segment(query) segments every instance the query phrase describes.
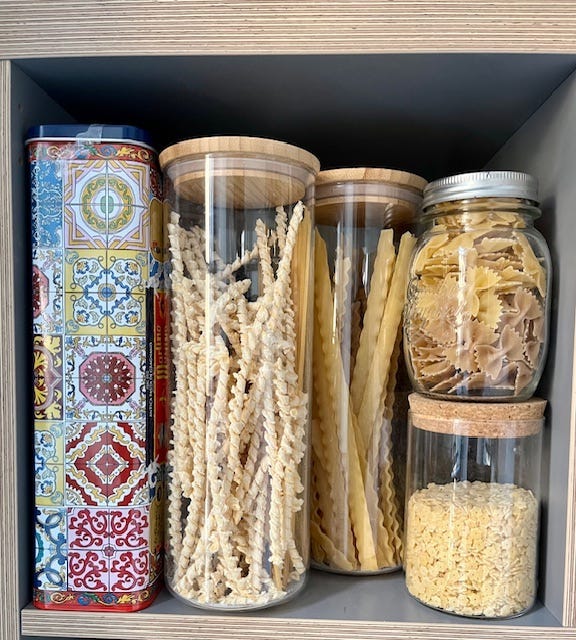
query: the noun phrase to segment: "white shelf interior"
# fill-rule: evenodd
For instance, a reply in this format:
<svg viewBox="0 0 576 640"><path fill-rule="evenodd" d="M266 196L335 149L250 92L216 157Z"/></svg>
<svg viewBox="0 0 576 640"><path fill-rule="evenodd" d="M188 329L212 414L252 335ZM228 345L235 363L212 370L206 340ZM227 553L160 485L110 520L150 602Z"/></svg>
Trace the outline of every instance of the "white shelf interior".
<svg viewBox="0 0 576 640"><path fill-rule="evenodd" d="M575 82L571 77L555 92L576 67L576 56L536 55L438 55L222 57L22 60L13 68L14 211L17 308L17 325L29 327L28 254L29 233L23 139L29 125L68 121L133 124L151 130L159 148L180 139L202 135L240 134L279 138L304 147L319 156L324 168L343 166L385 166L413 171L429 179L457 172L483 168L511 136L516 142L497 155L497 165L543 173L544 214L542 228L552 248L555 272L551 352L540 393L553 401L543 463L545 481L539 604L526 616L499 623L469 620L464 623L483 626L557 627L562 616L567 466L575 292L572 285L575 259L576 225L571 223L576 152L576 97ZM359 579L313 572L306 590L290 603L249 616L260 619L311 619L434 624L460 623L464 620L427 609L410 598L405 591L402 574ZM18 517L21 530L21 600L23 608L31 599L30 479L31 433L27 332L21 332L16 348L19 355L19 439L23 488ZM138 624L156 614L206 616L163 593L150 608L132 616L134 623L122 628L122 637L142 637ZM22 623L54 620L58 614L25 608ZM557 123L552 131L546 123Z"/></svg>

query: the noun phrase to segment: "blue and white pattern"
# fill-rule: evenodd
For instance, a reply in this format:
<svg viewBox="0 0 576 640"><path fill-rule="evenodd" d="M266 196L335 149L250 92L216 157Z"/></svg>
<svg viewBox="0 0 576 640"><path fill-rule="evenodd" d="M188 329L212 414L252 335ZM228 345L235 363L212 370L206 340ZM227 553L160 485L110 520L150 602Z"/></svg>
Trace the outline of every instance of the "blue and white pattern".
<svg viewBox="0 0 576 640"><path fill-rule="evenodd" d="M56 161L37 161L31 163L31 190L32 238L34 247L60 247L62 243L62 208L63 204L62 193L62 170L61 163Z"/></svg>
<svg viewBox="0 0 576 640"><path fill-rule="evenodd" d="M36 551L34 584L35 588L50 590L58 590L65 589L67 584L67 554L66 543L67 521L66 509L36 507L35 512L35 547Z"/></svg>

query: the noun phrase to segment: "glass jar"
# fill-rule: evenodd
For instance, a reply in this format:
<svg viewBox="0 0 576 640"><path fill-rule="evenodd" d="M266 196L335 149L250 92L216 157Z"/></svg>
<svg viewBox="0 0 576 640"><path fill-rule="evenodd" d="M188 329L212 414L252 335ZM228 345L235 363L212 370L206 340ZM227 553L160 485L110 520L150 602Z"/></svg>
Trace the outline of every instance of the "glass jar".
<svg viewBox="0 0 576 640"><path fill-rule="evenodd" d="M439 398L503 401L519 401L532 397L541 376L547 349L549 298L551 267L549 252L543 237L532 225L539 214L536 179L526 174L502 171L458 175L431 183L425 190L422 217L426 229L419 240L411 266L408 299L405 314L405 354L414 390Z"/></svg>
<svg viewBox="0 0 576 640"><path fill-rule="evenodd" d="M317 159L306 151L278 141L243 137L215 137L183 141L163 151L159 159L166 175L167 200L171 210L168 231L171 271L171 335L173 372L172 434L168 453L167 512L167 581L169 589L184 601L205 608L254 609L285 601L303 587L309 562L309 541L307 451L311 373L312 300L311 296L314 178L320 167Z"/></svg>
<svg viewBox="0 0 576 640"><path fill-rule="evenodd" d="M400 359L401 318L405 297L409 260L416 240L411 233L401 234L411 227L421 202L425 180L409 173L380 169L353 168L320 172L316 185L316 220L314 310L314 389L312 455L311 527L312 557L316 567L344 573L378 573L395 570L401 566L403 493L405 449L406 413L395 407L395 391ZM393 430L393 418L400 415L399 428ZM409 381L401 378L401 388L408 389Z"/></svg>
<svg viewBox="0 0 576 640"><path fill-rule="evenodd" d="M428 606L463 616L493 618L518 616L531 608L536 597L541 442L545 400L536 399L514 404L447 402L412 393L410 397L410 419L405 564L407 588L411 595Z"/></svg>

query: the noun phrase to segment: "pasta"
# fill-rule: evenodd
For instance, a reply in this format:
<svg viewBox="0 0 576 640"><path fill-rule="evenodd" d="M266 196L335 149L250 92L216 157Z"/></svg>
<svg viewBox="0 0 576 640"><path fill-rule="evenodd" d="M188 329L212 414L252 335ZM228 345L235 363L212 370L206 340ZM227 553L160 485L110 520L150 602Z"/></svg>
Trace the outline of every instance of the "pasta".
<svg viewBox="0 0 576 640"><path fill-rule="evenodd" d="M408 517L410 522L407 533L406 566L406 584L410 593L421 601L433 607L467 616L488 617L505 617L520 613L531 606L535 597L536 585L533 577L536 569L538 504L532 492L510 484L462 481L443 485L431 484L413 494L408 501Z"/></svg>
<svg viewBox="0 0 576 640"><path fill-rule="evenodd" d="M178 595L203 604L224 607L265 604L284 597L300 583L308 560L300 530L305 504L301 464L305 456L308 397L304 391L302 335L305 331L307 264L304 258L309 248L311 218L299 202L289 219L283 208L276 211L275 229L268 229L262 220L256 221L256 245L229 265L214 255L210 265L206 262L204 232L197 227L184 231L177 214L173 214L168 228L172 258L172 349L175 368L175 388L172 409L172 438L169 451L168 506L168 578L170 588ZM257 259L261 289L256 300L246 300L252 281L235 278L240 268ZM300 262L293 260L296 251Z"/></svg>
<svg viewBox="0 0 576 640"><path fill-rule="evenodd" d="M418 249L412 263L409 284L411 294L406 309L405 334L408 358L415 387L422 392L427 391L446 396L463 394L514 399L525 395L537 372L544 348L545 306L547 275L541 260L537 258L525 232L522 217L511 213L494 211L487 213L476 212L442 216L436 219L430 239Z"/></svg>
<svg viewBox="0 0 576 640"><path fill-rule="evenodd" d="M380 236L366 302L362 303L364 288L360 286L350 307L350 321L338 322L341 312L342 283L349 283L348 273L355 271L340 251L335 253L334 284L330 275L326 244L317 231L315 242L315 319L313 372L314 386L311 529L312 551L315 561L336 570L370 572L395 569L400 565L402 552L401 528L392 463L391 426L397 363L400 354L401 318L405 297L409 261L415 240L409 233L402 237L397 257L394 250L392 230L385 230ZM342 329L347 323L353 336L361 323L357 352L353 346L356 341L351 337L348 345ZM366 259L360 255L353 256L356 263ZM352 370L351 381L346 377L346 369ZM346 299L351 300L351 294L347 290ZM362 319L354 320L357 313Z"/></svg>

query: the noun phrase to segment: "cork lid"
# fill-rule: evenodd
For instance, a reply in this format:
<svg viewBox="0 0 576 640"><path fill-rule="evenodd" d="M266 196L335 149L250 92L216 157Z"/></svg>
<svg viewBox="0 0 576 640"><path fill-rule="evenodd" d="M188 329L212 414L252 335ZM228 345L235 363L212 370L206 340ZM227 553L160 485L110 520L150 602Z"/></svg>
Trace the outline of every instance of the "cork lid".
<svg viewBox="0 0 576 640"><path fill-rule="evenodd" d="M544 412L547 402L542 399L536 398L520 403L482 403L436 400L413 392L409 397L410 408L413 425L420 429L441 433L474 437L505 438L528 436L538 433L542 429Z"/></svg>
<svg viewBox="0 0 576 640"><path fill-rule="evenodd" d="M341 218L346 207L353 206L354 216L354 224L358 226L390 226L394 224L407 224L413 222L417 213L421 206L423 190L427 183L425 179L408 172L382 168L355 167L321 171L316 178L316 219L319 224L336 224Z"/></svg>
<svg viewBox="0 0 576 640"><path fill-rule="evenodd" d="M214 161L209 170L212 176L220 187L219 197L229 207L249 209L282 206L303 199L308 185L320 169L319 160L312 154L300 148L278 140L240 136L218 136L185 140L166 148L160 155L160 164L171 180L177 196L195 203L204 204L208 158L213 157Z"/></svg>

